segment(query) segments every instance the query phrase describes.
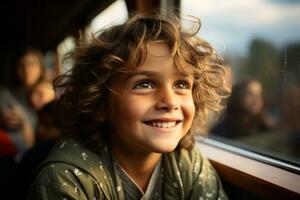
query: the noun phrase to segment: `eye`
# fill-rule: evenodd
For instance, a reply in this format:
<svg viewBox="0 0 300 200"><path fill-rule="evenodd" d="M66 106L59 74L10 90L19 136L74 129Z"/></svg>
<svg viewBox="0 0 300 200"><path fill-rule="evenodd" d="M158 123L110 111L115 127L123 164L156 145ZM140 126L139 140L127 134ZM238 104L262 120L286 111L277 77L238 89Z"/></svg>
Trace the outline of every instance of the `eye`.
<svg viewBox="0 0 300 200"><path fill-rule="evenodd" d="M143 81L139 81L138 84L137 82L133 88L134 89L154 89L154 85L151 81L147 80L141 80Z"/></svg>
<svg viewBox="0 0 300 200"><path fill-rule="evenodd" d="M188 81L182 80L180 80L175 83L175 88L178 89L190 89L190 85Z"/></svg>

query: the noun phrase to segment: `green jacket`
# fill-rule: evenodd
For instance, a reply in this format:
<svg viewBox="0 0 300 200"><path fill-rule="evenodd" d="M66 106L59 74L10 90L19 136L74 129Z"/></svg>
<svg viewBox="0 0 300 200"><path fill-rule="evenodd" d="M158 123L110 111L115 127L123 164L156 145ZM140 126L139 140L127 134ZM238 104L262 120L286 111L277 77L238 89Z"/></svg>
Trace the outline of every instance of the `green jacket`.
<svg viewBox="0 0 300 200"><path fill-rule="evenodd" d="M88 200L108 199L109 200L125 199L123 190L119 185L119 181L117 175L113 173L113 168L110 164L111 155L109 149L104 145L96 151L91 151L83 147L73 139L66 139L59 142L54 148L46 160L40 166L36 177L31 187L27 198L30 200L43 200L58 199L65 200L69 199ZM208 160L195 150L189 151L182 149L162 156L162 168L164 169L163 190L162 199L171 200L195 199L200 200L209 199L222 200L227 198L222 188L221 183L216 173Z"/></svg>

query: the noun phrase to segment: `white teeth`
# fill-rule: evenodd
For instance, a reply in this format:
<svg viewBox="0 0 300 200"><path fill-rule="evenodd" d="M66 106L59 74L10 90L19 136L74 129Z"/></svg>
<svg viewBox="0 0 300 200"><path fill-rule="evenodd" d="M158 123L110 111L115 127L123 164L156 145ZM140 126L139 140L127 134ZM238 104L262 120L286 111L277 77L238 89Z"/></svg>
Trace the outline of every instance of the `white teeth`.
<svg viewBox="0 0 300 200"><path fill-rule="evenodd" d="M176 124L176 122L174 121L172 122L151 122L148 124L154 127L167 128L169 128L174 127Z"/></svg>

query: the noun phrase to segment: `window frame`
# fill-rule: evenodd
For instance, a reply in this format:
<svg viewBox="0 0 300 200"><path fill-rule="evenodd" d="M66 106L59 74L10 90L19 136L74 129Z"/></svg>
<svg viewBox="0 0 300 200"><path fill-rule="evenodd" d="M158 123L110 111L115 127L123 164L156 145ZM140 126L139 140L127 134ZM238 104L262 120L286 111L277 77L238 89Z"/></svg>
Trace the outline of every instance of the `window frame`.
<svg viewBox="0 0 300 200"><path fill-rule="evenodd" d="M257 195L264 198L277 199L300 199L300 175L295 172L299 170L299 168L294 166L294 170L287 170L287 168L282 168L273 165L271 161L277 161L274 159L270 158L230 145L218 141L214 139L197 137L195 142L203 155L208 158L222 179L241 189Z"/></svg>

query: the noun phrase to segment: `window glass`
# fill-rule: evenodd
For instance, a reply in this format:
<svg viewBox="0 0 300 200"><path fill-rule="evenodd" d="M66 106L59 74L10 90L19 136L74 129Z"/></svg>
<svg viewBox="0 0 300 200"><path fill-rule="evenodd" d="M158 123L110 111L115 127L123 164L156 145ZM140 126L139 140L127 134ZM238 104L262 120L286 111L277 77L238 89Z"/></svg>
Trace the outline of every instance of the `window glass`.
<svg viewBox="0 0 300 200"><path fill-rule="evenodd" d="M98 15L91 21L90 25L87 29L87 33L95 33L105 28L116 25L121 24L126 21L126 20L128 17L128 13L125 1L123 0L118 0L113 3L107 8Z"/></svg>
<svg viewBox="0 0 300 200"><path fill-rule="evenodd" d="M124 0L116 0L114 3L110 4L107 8L100 12L97 16L92 19L90 24L85 28L83 36L87 41L91 39L92 38L92 34L94 34L104 29L115 25L122 24L128 17L128 12L126 6L126 4ZM62 73L64 73L71 69L73 65L73 61L71 59L63 60L64 56L67 53L73 50L76 46L76 40L73 36L69 36L58 45L58 53L60 61L61 64L64 61L62 69ZM117 15L115 14L118 13Z"/></svg>
<svg viewBox="0 0 300 200"><path fill-rule="evenodd" d="M220 138L231 143L295 165L300 165L300 20L300 0L241 0L237 1L229 0L181 0L182 18L189 14L200 18L202 27L199 32L199 36L210 42L223 57L233 68L233 92L229 99L227 108L219 115L210 111L206 126L199 129L200 133L206 134L210 137Z"/></svg>
<svg viewBox="0 0 300 200"><path fill-rule="evenodd" d="M73 61L70 59L64 60L64 55L71 51L75 48L75 41L74 37L68 36L70 37L65 38L57 47L57 51L59 59L59 63L62 63L62 67L61 72L64 73L65 73L71 69L73 65Z"/></svg>

